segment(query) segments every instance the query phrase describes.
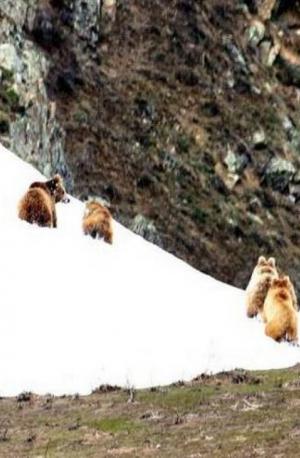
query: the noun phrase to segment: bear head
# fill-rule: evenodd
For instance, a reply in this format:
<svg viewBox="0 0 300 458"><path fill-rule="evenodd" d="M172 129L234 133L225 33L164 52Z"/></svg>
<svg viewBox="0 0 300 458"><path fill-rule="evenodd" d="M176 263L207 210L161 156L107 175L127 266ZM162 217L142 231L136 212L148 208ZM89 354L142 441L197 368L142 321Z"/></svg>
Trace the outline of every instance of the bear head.
<svg viewBox="0 0 300 458"><path fill-rule="evenodd" d="M260 266L269 266L274 268L276 264L275 258L273 257L271 257L267 260L264 256L260 256L258 259L257 265Z"/></svg>
<svg viewBox="0 0 300 458"><path fill-rule="evenodd" d="M278 272L276 266L275 258L272 257L268 259L261 255L258 259L256 264L252 272L249 284L248 283L247 289L248 291L254 289L258 287L264 287L269 288L270 284L270 280L273 278L278 278Z"/></svg>
<svg viewBox="0 0 300 458"><path fill-rule="evenodd" d="M266 274L271 273L269 274L277 273L275 257L269 257L271 258L267 259L263 256L260 256L258 259L257 264L254 270L259 274Z"/></svg>
<svg viewBox="0 0 300 458"><path fill-rule="evenodd" d="M90 201L86 203L86 209L88 213L93 213L95 211L103 209L102 205L99 203L95 201Z"/></svg>
<svg viewBox="0 0 300 458"><path fill-rule="evenodd" d="M281 276L283 277L275 278L273 279L271 285L272 287L279 288L289 288L291 284L291 282L289 276Z"/></svg>
<svg viewBox="0 0 300 458"><path fill-rule="evenodd" d="M53 178L49 180L45 183L50 193L54 198L56 203L59 202L67 203L71 201L70 200L65 190L62 178L59 174L56 174Z"/></svg>

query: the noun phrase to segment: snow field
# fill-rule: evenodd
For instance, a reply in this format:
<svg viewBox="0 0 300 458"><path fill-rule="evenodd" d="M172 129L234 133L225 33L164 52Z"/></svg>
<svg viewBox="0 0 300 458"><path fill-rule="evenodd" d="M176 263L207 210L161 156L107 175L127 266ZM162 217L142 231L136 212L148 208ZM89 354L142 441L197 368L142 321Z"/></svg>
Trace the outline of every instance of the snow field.
<svg viewBox="0 0 300 458"><path fill-rule="evenodd" d="M36 170L0 146L0 390L2 396L15 395L25 390L43 394L49 392L54 394L87 393L100 384L107 383L139 388L171 383L180 379L187 380L203 372L215 372L237 368L254 369L266 369L290 366L300 361L300 349L286 343L278 344L264 335L264 325L257 319L251 320L246 317L244 292L220 282L195 270L181 261L114 222L115 241L112 246L82 235L81 224L84 208L82 203L72 197L71 204L57 204L58 229L40 228L17 219L17 203L31 182L43 178Z"/></svg>

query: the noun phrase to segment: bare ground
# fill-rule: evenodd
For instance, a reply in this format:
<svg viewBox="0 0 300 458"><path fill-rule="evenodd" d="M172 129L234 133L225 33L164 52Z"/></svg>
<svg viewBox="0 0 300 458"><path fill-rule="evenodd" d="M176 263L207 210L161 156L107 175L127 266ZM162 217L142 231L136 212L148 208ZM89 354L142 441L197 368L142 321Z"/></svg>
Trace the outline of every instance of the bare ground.
<svg viewBox="0 0 300 458"><path fill-rule="evenodd" d="M205 456L214 457L254 457L258 456L277 457L295 457L300 455L300 421L299 416L300 394L300 365L290 369L259 372L247 372L239 370L214 376L202 375L188 383L179 382L170 386L132 392L112 387L102 387L88 396L38 396L31 393L21 393L17 398L2 398L0 402L0 456L8 458L35 457L112 457L116 456L133 457L188 457L193 458Z"/></svg>

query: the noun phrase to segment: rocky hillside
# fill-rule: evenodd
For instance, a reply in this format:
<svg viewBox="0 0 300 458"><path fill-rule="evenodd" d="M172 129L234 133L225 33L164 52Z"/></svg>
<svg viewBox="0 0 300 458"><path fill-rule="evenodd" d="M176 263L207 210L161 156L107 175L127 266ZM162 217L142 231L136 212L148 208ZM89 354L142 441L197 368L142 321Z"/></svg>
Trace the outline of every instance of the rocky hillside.
<svg viewBox="0 0 300 458"><path fill-rule="evenodd" d="M300 5L298 1L277 0L159 0L104 0L100 3L96 0L7 0L0 8L0 63L1 75L0 98L0 140L21 156L37 165L47 176L57 170L65 176L69 189L81 198L99 196L106 200L117 219L199 269L237 286L245 287L256 257L263 253L277 256L281 269L288 271L300 290L300 235L298 231L300 190Z"/></svg>

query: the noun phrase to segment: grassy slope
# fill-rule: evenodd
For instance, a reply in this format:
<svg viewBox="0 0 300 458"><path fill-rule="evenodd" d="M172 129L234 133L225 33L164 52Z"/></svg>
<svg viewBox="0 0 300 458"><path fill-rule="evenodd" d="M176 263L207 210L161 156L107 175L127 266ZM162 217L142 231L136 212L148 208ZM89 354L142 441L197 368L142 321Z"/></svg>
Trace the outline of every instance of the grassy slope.
<svg viewBox="0 0 300 458"><path fill-rule="evenodd" d="M133 397L124 390L101 390L88 396L61 397L26 395L22 394L17 398L5 398L0 401L0 457L100 457L117 456L140 457L148 456L169 457L231 456L299 456L300 444L298 438L300 434L299 406L300 384L300 366L291 369L250 373L238 371L210 377L202 376L188 384L178 383L168 387L137 391Z"/></svg>

